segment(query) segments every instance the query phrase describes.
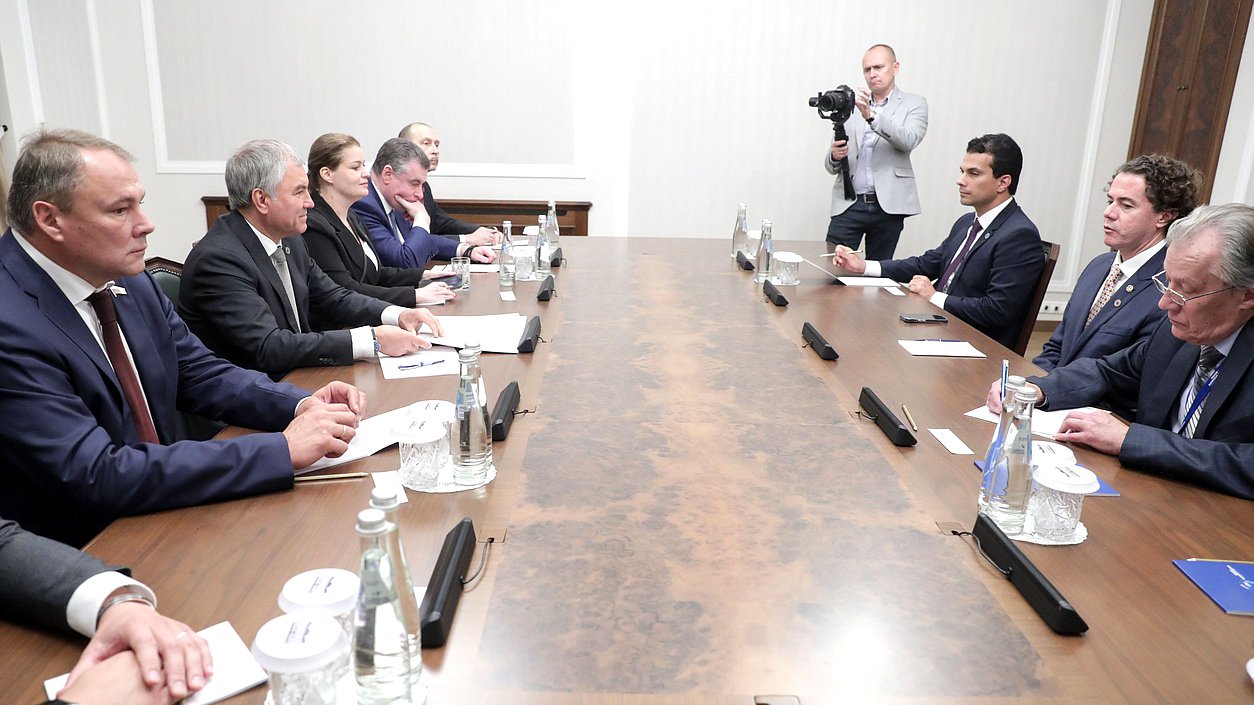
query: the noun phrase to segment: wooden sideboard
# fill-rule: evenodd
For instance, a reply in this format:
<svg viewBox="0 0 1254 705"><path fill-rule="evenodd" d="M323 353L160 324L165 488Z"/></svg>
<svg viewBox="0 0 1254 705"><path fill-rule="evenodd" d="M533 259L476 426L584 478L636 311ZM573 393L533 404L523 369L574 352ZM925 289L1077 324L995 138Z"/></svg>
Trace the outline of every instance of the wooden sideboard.
<svg viewBox="0 0 1254 705"><path fill-rule="evenodd" d="M499 228L504 220L511 220L520 235L523 226L535 223L538 215L547 214L547 201L487 200L472 200L442 199L439 203L443 209L453 217L479 225ZM592 206L590 202L559 201L556 203L561 236L588 236L588 213ZM211 228L216 219L229 211L227 196L203 196L201 200L205 207L207 229Z"/></svg>

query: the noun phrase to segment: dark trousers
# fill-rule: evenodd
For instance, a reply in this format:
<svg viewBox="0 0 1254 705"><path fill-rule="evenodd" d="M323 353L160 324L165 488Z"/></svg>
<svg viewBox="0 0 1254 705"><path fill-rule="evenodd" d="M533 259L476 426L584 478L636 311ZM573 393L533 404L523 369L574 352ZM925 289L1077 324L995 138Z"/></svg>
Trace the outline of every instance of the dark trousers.
<svg viewBox="0 0 1254 705"><path fill-rule="evenodd" d="M905 216L885 213L877 203L867 203L859 198L842 213L831 218L826 238L827 242L836 245L844 245L856 251L865 233L866 239L864 259L878 261L892 259L901 233L903 229Z"/></svg>

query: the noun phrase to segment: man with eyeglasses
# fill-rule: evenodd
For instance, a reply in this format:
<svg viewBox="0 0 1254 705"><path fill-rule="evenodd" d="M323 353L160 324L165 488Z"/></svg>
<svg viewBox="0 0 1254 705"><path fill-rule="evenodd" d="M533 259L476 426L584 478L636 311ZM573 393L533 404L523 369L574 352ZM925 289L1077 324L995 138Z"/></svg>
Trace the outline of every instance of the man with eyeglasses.
<svg viewBox="0 0 1254 705"><path fill-rule="evenodd" d="M1170 227L1164 271L1152 278L1161 295L1158 304L1168 316L1151 336L1126 349L1098 358L1082 358L1031 381L1043 398L1042 408L1067 409L1103 402L1138 409L1130 427L1109 414L1076 412L1067 416L1060 428L1059 440L1079 443L1118 457L1123 465L1254 500L1254 325L1247 325L1254 316L1254 208L1239 203L1220 206L1202 206ZM992 385L988 399L989 409L1000 412L999 384Z"/></svg>
<svg viewBox="0 0 1254 705"><path fill-rule="evenodd" d="M1140 155L1119 166L1107 187L1108 204L1103 213L1103 243L1112 250L1093 258L1080 275L1061 322L1033 362L1047 372L1079 358L1098 358L1130 346L1151 335L1166 315L1157 305L1159 298L1150 277L1163 269L1166 231L1173 222L1190 214L1197 205L1200 174L1183 162L1161 155ZM1129 419L1135 414L1135 409L1114 409Z"/></svg>

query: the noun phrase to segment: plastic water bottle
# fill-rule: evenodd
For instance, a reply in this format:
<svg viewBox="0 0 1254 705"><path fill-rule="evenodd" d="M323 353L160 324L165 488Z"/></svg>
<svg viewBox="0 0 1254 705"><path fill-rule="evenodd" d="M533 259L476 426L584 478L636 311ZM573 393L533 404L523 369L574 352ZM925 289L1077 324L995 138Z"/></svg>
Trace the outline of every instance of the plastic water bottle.
<svg viewBox="0 0 1254 705"><path fill-rule="evenodd" d="M988 513L990 497L995 493L1004 493L1004 487L998 487L997 482L999 477L1004 486L1005 476L1004 467L999 476L996 470L1000 450L1004 443L1006 433L1013 422L1013 410L1016 392L1025 385L1026 381L1024 377L1016 375L1009 375L1006 380L1001 415L985 455L982 480L978 501L978 508L980 512Z"/></svg>
<svg viewBox="0 0 1254 705"><path fill-rule="evenodd" d="M547 216L542 215L538 217L539 230L537 238L536 269L536 278L542 282L551 272L551 250L547 238Z"/></svg>
<svg viewBox="0 0 1254 705"><path fill-rule="evenodd" d="M1031 424L1032 412L1037 399L1037 391L1031 387L1025 386L1016 392L1012 413L1012 419L1006 432L994 466L993 486L988 498L988 508L985 513L1008 535L1022 533L1025 521L1032 480L1031 451Z"/></svg>
<svg viewBox="0 0 1254 705"><path fill-rule="evenodd" d="M770 219L763 219L761 226L761 233L755 263L754 281L760 283L769 280L772 275L773 256L772 223Z"/></svg>
<svg viewBox="0 0 1254 705"><path fill-rule="evenodd" d="M458 485L475 486L483 484L486 480L493 461L493 455L487 397L479 363L480 345L478 338L467 337L463 348L459 353L459 378L450 446L453 463L453 478Z"/></svg>
<svg viewBox="0 0 1254 705"><path fill-rule="evenodd" d="M353 646L357 701L362 705L387 705L410 702L412 680L408 638L398 597L395 568L388 554L389 532L396 532L395 525L387 521L382 510L365 508L358 515L356 530L361 537L362 551L360 574L361 584L355 616Z"/></svg>
<svg viewBox="0 0 1254 705"><path fill-rule="evenodd" d="M426 687L422 680L423 667L421 652L421 618L411 574L408 568L399 529L398 512L400 502L394 489L377 487L372 490L370 506L383 512L386 519L394 528L385 534L387 555L393 568L394 582L407 639L410 663L412 703L417 705L425 700Z"/></svg>
<svg viewBox="0 0 1254 705"><path fill-rule="evenodd" d="M735 258L738 253L745 251L747 244L748 237L747 216L747 207L745 203L739 203L737 216L732 236L731 257Z"/></svg>
<svg viewBox="0 0 1254 705"><path fill-rule="evenodd" d="M514 287L516 270L511 241L512 231L512 222L507 220L503 222L503 232L498 260L499 268L499 290L504 291L512 291Z"/></svg>

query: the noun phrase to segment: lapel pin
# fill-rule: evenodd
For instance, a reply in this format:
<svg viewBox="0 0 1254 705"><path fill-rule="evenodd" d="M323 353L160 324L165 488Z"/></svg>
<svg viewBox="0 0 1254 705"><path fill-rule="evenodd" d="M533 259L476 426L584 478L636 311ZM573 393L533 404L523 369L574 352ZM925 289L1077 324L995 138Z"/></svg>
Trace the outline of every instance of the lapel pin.
<svg viewBox="0 0 1254 705"><path fill-rule="evenodd" d="M1128 284L1125 290L1130 293L1134 291L1134 286L1130 284Z"/></svg>
<svg viewBox="0 0 1254 705"><path fill-rule="evenodd" d="M1116 308L1120 306L1121 305L1121 301L1120 299L1116 299L1114 302L1114 305Z"/></svg>

